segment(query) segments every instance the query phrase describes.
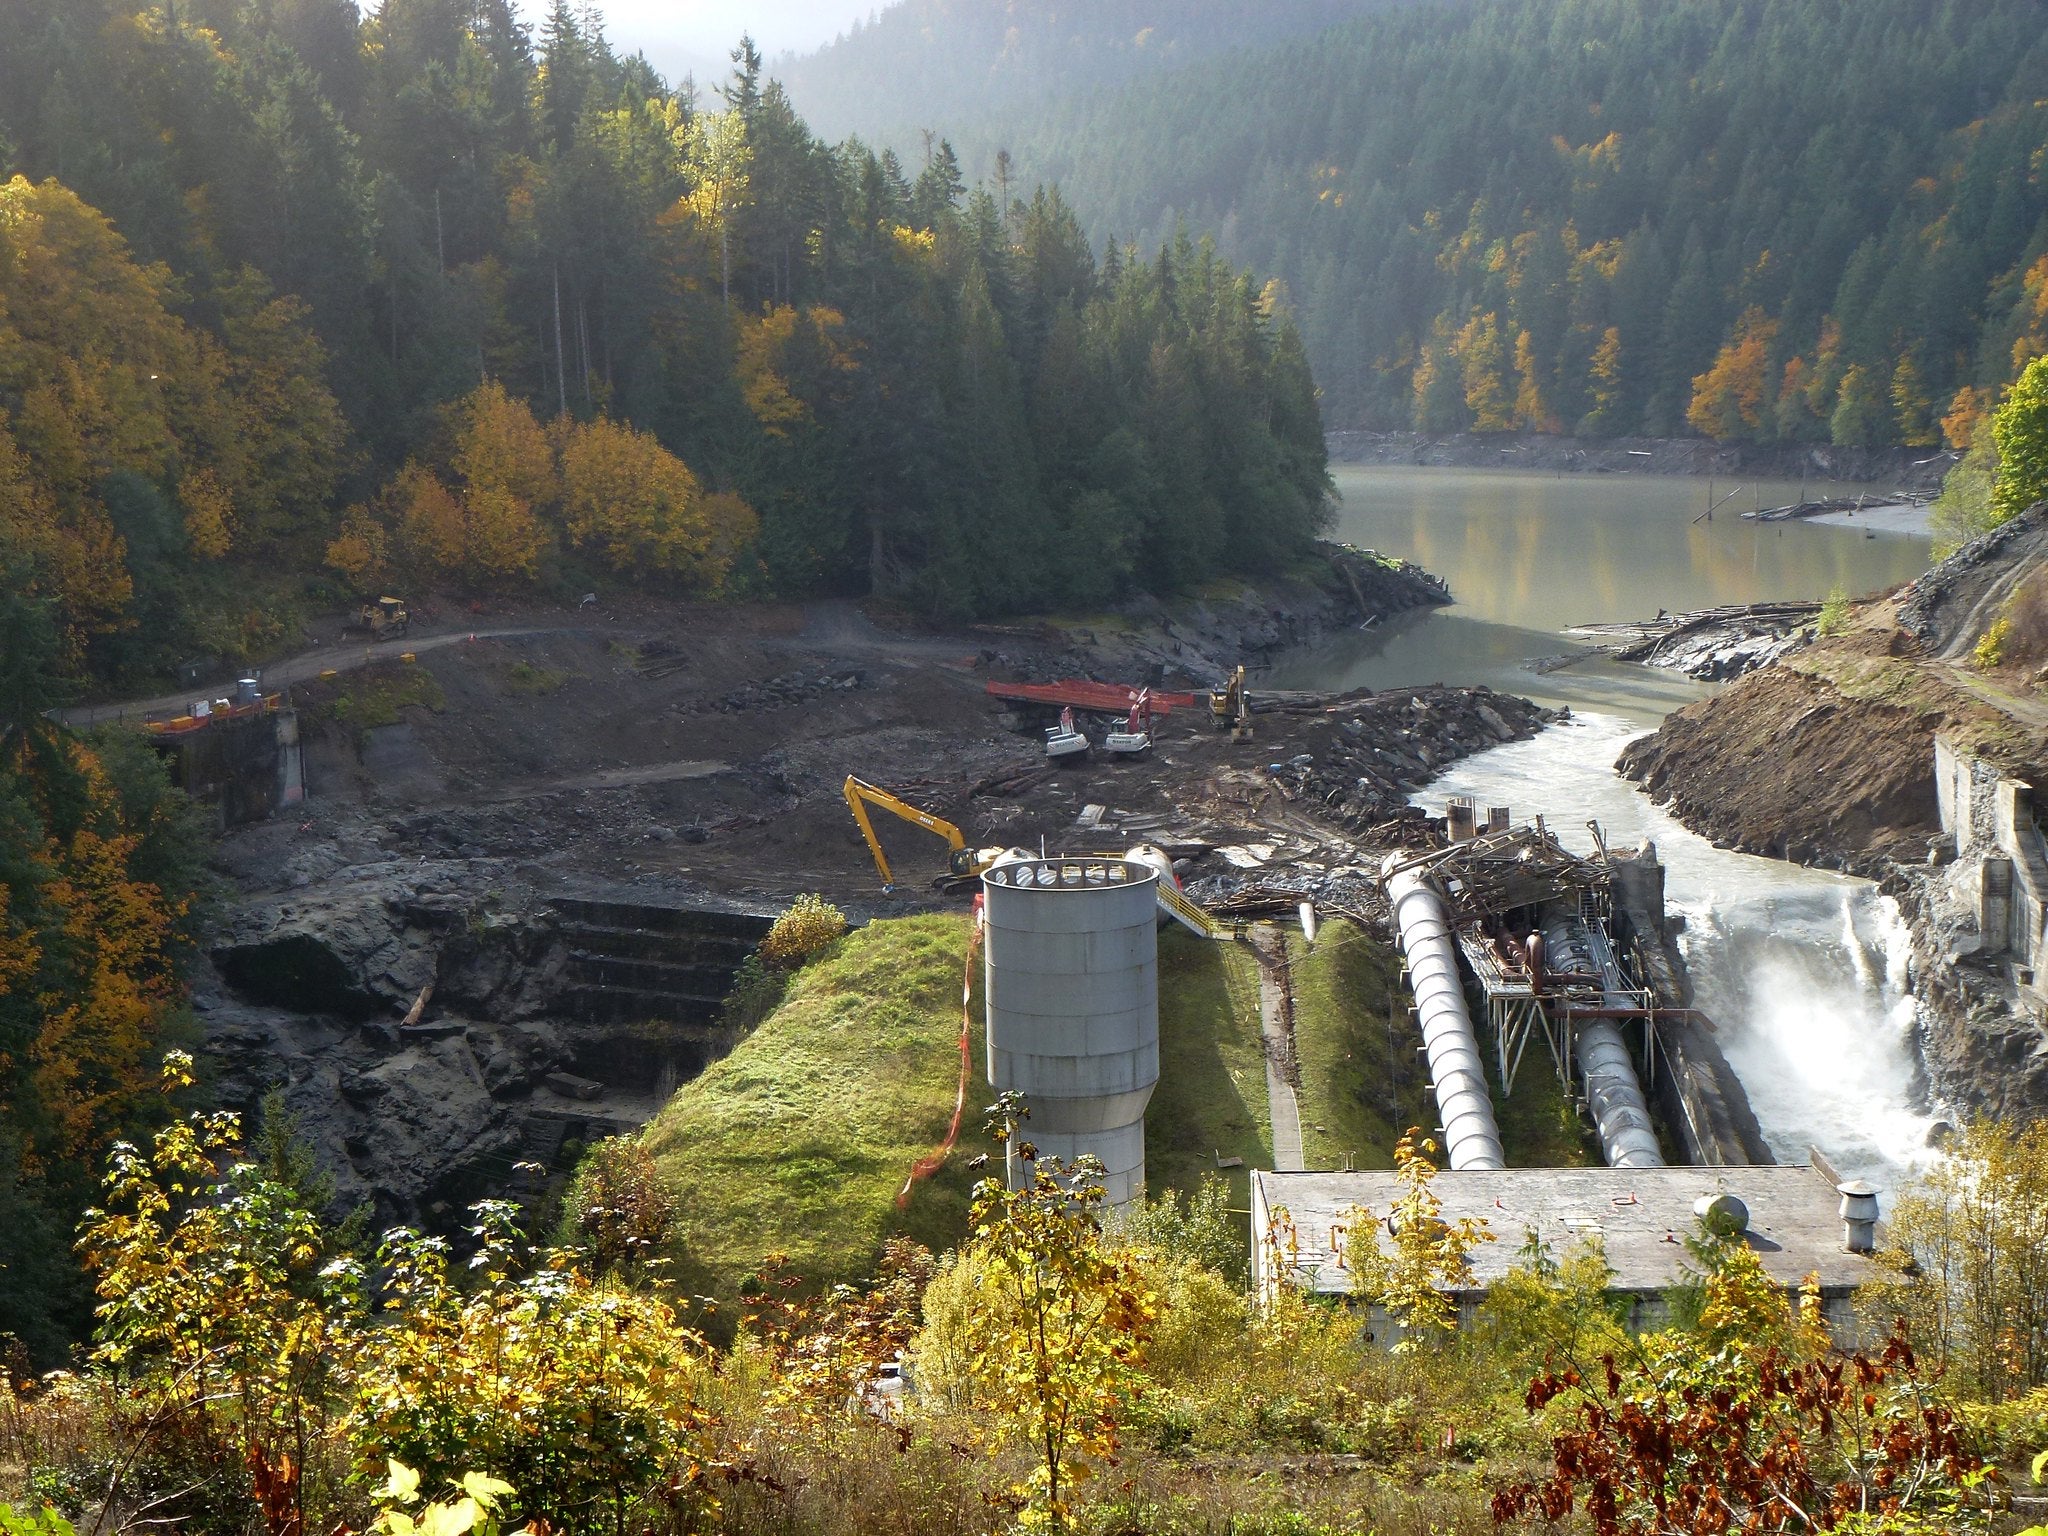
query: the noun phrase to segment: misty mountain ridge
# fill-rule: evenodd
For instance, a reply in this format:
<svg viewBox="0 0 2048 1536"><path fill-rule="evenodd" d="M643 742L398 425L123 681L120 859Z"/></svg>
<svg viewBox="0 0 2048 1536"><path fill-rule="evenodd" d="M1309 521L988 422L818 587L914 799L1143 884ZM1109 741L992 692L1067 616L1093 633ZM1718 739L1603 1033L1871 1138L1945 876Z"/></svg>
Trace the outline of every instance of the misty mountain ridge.
<svg viewBox="0 0 2048 1536"><path fill-rule="evenodd" d="M1041 104L1049 97L1166 74L1202 59L1312 34L1360 14L1388 8L1399 0L899 0L812 54L779 56L772 69L808 122L828 138L853 134L906 154L918 148L919 129L953 132L964 121L1011 107Z"/></svg>

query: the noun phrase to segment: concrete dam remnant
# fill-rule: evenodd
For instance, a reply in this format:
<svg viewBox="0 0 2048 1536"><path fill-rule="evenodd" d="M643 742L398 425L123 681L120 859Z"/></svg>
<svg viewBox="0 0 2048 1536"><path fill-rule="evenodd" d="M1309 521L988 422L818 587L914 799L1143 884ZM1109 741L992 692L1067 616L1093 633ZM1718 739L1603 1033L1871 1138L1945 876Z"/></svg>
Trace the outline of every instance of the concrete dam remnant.
<svg viewBox="0 0 2048 1536"><path fill-rule="evenodd" d="M1006 1150L1006 1172L1013 1188L1030 1176L1016 1150L1019 1139L1065 1161L1090 1154L1102 1162L1107 1203L1117 1207L1141 1198L1145 1187L1144 1114L1159 1075L1156 869L1133 858L1100 856L1006 857L984 874L986 1053L989 1082L998 1090L1022 1092L1031 1113L1028 1128Z"/></svg>

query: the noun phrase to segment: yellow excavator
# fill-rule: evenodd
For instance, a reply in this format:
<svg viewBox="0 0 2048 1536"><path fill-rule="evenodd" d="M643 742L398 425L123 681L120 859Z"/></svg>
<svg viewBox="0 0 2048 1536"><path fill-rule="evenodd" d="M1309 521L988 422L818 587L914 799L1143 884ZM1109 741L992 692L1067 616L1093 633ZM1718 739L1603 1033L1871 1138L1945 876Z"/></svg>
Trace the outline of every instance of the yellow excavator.
<svg viewBox="0 0 2048 1536"><path fill-rule="evenodd" d="M1218 730L1230 730L1233 742L1249 741L1252 737L1251 711L1246 686L1246 668L1240 663L1225 689L1211 691L1208 697L1214 727Z"/></svg>
<svg viewBox="0 0 2048 1536"><path fill-rule="evenodd" d="M867 811L870 805L884 809L945 839L949 847L949 873L932 882L940 890L955 891L985 872L1010 850L1004 847L968 848L961 830L949 821L914 807L897 796L854 776L846 777L843 794L873 856L887 892L894 889L893 873ZM1203 938L1227 940L1242 937L1243 925L1215 918L1181 890L1169 856L1157 848L1141 844L1120 855L1113 853L1082 856L1089 858L1127 858L1148 864L1160 874L1155 888L1161 911Z"/></svg>
<svg viewBox="0 0 2048 1536"><path fill-rule="evenodd" d="M893 872L867 811L870 805L887 811L944 839L950 848L949 873L933 883L945 889L980 875L1004 852L1003 848L968 849L962 830L948 820L918 809L890 792L850 775L843 785L844 796L874 858L886 892L894 889Z"/></svg>

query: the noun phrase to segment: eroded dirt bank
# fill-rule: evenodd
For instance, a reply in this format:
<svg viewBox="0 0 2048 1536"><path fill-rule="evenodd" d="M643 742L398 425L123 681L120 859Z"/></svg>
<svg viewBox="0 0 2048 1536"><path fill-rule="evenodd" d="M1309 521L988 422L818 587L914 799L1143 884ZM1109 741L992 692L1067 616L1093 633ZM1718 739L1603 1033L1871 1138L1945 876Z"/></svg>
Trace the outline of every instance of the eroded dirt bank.
<svg viewBox="0 0 2048 1536"><path fill-rule="evenodd" d="M1940 717L1879 698L1851 696L1823 677L1776 665L1737 681L1721 692L1672 714L1658 731L1629 745L1616 766L1694 830L1738 851L1869 874L1880 873L1894 859L1924 858L1928 839L1939 832L1933 763L1933 733Z"/></svg>

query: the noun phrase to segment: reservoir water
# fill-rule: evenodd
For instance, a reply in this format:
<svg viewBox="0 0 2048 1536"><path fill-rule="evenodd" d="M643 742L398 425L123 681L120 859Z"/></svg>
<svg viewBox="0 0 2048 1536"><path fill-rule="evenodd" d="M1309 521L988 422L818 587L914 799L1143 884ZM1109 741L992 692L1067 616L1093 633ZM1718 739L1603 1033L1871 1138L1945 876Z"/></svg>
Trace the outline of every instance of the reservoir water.
<svg viewBox="0 0 2048 1536"><path fill-rule="evenodd" d="M1570 846L1591 852L1590 819L1617 845L1654 838L1668 867L1668 905L1685 918L1684 947L1700 998L1780 1160L1801 1161L1815 1144L1849 1175L1869 1177L1890 1191L1924 1158L1928 1119L1918 1108L1913 1000L1905 993L1905 931L1895 905L1867 882L1716 849L1656 807L1611 769L1621 746L1709 687L1629 664L1593 661L1539 674L1528 663L1575 649L1563 630L1575 623L1614 622L1737 602L1873 592L1913 578L1927 567L1927 537L1808 523L1761 524L1739 518L1740 509L1799 500L1799 482L1719 482L1715 496L1744 487L1706 522L1707 480L1339 467L1339 539L1411 558L1448 579L1456 604L1375 631L1346 634L1292 657L1265 680L1272 686L1386 688L1430 682L1481 683L1571 709L1573 721L1457 764L1416 797L1435 808L1450 793L1514 807L1518 821L1540 813Z"/></svg>

